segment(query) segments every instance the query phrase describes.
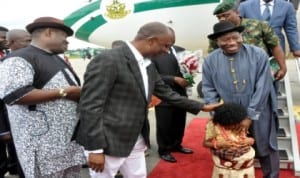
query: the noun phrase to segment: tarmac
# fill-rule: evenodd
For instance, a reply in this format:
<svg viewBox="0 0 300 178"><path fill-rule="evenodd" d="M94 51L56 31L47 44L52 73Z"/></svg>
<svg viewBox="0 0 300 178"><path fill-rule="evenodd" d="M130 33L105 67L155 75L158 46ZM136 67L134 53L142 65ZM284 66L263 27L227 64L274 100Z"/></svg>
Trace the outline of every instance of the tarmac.
<svg viewBox="0 0 300 178"><path fill-rule="evenodd" d="M298 77L296 66L296 61L294 60L287 60L288 76L289 74L291 88L292 90L292 95L295 114L295 118L299 120L300 122L300 97L299 93L300 89L300 80ZM157 146L155 132L156 134L154 109L152 108L150 109L149 109L150 133L151 148L148 149L147 152L149 155L146 157L147 171L149 174L156 165L160 159L157 152ZM79 59L71 59L70 61L72 65L72 66L79 76L83 84L83 77L86 67L89 62L88 58L87 60ZM208 113L201 112L197 115L188 114L187 117L187 124L185 125L188 125L189 121L192 119L196 117L205 118L209 117ZM196 85L192 88L192 93L190 97L189 98L196 100L201 101L201 97L200 99L196 91ZM83 168L81 173L82 177L83 178L89 178L88 170L87 168ZM201 71L196 77L196 84L201 80ZM5 178L17 178L17 176L6 175ZM177 164L175 163L169 163L172 164Z"/></svg>

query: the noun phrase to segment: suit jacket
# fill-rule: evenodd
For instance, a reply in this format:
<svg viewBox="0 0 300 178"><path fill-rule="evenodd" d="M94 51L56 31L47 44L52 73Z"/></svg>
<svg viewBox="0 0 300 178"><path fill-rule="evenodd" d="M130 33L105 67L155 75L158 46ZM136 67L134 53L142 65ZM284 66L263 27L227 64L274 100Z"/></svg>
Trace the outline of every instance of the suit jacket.
<svg viewBox="0 0 300 178"><path fill-rule="evenodd" d="M153 64L149 65L147 69L149 85L149 89L148 96L145 96L144 86L142 76L136 59L128 46L124 45L123 47L105 51L100 54L93 59L88 66L84 78L85 81L82 90L79 106L79 110L80 124L76 136L77 142L81 144L88 150L104 149L104 153L108 155L120 157L127 157L130 153L136 142L139 134L141 133L148 147L150 144L149 137L148 106L152 94L177 106L183 108L192 113L198 113L204 104L198 102L189 100L185 97L180 96L169 88L161 79Z"/></svg>
<svg viewBox="0 0 300 178"><path fill-rule="evenodd" d="M174 82L174 76L183 78L183 76L180 70L179 64L176 57L173 53L169 53L171 54L164 54L156 57L152 59L152 61L154 64L163 81L172 88L172 90L183 96L187 96L186 89ZM157 106L163 106L170 105L164 101L163 101Z"/></svg>
<svg viewBox="0 0 300 178"><path fill-rule="evenodd" d="M292 4L292 3L282 0L274 0L274 6L269 24L273 28L275 32L278 36L279 37L281 46L285 52L285 38L282 32L282 29L284 29L286 35L288 40L289 46L291 51L299 50L300 49L300 45L298 42L299 38L297 26L297 22L294 8ZM260 1L258 0L247 0L249 1L242 2L239 7L240 15L245 18L250 18L254 19L263 20L262 17L260 9Z"/></svg>

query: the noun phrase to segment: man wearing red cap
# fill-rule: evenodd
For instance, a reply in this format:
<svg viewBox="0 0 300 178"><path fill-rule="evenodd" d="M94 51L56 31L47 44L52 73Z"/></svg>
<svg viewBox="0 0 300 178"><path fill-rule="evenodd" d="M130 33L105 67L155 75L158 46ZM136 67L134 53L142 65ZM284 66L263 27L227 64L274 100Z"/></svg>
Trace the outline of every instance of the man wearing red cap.
<svg viewBox="0 0 300 178"><path fill-rule="evenodd" d="M20 163L24 172L26 178L59 178L70 177L75 178L80 177L80 172L81 166L85 161L82 147L72 141L72 136L78 121L76 114L77 103L80 95L80 82L77 76L72 69L57 55L66 51L68 44L66 38L74 33L72 29L64 25L63 21L52 17L42 17L37 19L26 27L28 31L32 36L32 45L14 52L4 58L0 68L0 96L6 104L9 115L11 130Z"/></svg>

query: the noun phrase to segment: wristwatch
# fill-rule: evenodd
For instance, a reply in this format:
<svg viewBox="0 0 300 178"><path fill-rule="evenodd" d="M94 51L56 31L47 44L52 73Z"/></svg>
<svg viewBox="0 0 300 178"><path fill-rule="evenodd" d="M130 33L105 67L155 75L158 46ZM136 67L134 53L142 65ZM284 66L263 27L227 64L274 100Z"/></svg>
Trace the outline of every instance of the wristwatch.
<svg viewBox="0 0 300 178"><path fill-rule="evenodd" d="M67 91L66 93L65 89L59 89L59 95L61 98L65 98L67 95Z"/></svg>

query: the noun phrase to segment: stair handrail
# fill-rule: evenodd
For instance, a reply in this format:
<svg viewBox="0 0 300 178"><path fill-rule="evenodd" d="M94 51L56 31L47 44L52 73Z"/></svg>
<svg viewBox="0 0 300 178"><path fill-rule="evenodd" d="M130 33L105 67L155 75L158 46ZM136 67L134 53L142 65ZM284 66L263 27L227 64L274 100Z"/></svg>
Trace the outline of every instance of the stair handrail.
<svg viewBox="0 0 300 178"><path fill-rule="evenodd" d="M296 58L296 67L298 76L299 84L300 82L300 58Z"/></svg>
<svg viewBox="0 0 300 178"><path fill-rule="evenodd" d="M284 79L284 81L286 92L287 102L289 117L289 122L291 135L292 143L292 151L294 163L294 172L295 176L300 176L300 161L298 144L296 128L296 121L293 109L293 103L292 98L290 81L288 73L287 73ZM299 60L298 62L300 62ZM297 67L299 67L298 65Z"/></svg>

